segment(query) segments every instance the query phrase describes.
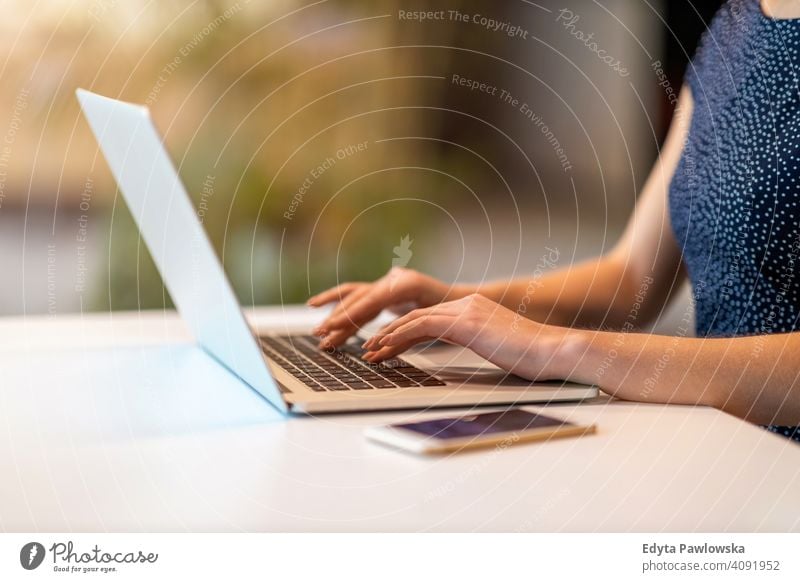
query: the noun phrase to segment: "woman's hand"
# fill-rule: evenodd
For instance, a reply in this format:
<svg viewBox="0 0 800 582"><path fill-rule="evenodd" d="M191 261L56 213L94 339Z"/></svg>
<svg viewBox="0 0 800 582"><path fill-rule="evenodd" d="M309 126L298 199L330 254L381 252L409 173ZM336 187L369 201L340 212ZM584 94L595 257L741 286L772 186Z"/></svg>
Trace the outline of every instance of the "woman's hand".
<svg viewBox="0 0 800 582"><path fill-rule="evenodd" d="M319 307L336 301L340 304L335 308L325 321L313 330L314 334L323 338L320 345L324 348L334 347L342 344L361 327L376 317L386 308L402 313L414 308L431 306L445 301L464 297L473 291L467 286L448 285L438 280L409 269L395 267L380 279L372 283L346 283L325 291L310 298L307 304L313 307Z"/></svg>
<svg viewBox="0 0 800 582"><path fill-rule="evenodd" d="M466 347L487 360L502 368L519 376L532 380L565 379L568 372L557 356L560 348L570 333L569 329L540 324L502 306L481 295L471 294L461 299L415 310L385 326L363 345L369 351L362 357L371 364L393 357L418 343L438 339Z"/></svg>

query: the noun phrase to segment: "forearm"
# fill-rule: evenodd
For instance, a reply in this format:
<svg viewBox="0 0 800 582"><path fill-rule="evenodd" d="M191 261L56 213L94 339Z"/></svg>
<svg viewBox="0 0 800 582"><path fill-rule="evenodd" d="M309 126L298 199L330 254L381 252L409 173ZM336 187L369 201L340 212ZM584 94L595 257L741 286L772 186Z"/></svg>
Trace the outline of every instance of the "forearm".
<svg viewBox="0 0 800 582"><path fill-rule="evenodd" d="M568 330L554 358L563 375L572 380L596 384L605 391L620 398L633 401L714 406L739 417L758 423L795 425L800 424L800 383L797 378L800 367L800 333L712 339L688 338L631 333L599 332Z"/></svg>
<svg viewBox="0 0 800 582"><path fill-rule="evenodd" d="M611 258L604 257L541 275L537 273L528 278L494 282L476 286L475 291L533 320L561 326L621 328L631 318L638 327L652 310L650 305L644 306L645 300L651 299L653 278L648 276L632 277L626 273L623 265Z"/></svg>

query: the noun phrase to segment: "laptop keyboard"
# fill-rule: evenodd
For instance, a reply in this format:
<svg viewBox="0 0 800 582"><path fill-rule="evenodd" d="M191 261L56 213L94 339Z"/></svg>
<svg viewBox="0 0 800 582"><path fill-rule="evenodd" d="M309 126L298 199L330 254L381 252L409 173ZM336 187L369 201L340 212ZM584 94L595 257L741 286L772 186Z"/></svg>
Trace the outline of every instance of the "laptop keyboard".
<svg viewBox="0 0 800 582"><path fill-rule="evenodd" d="M364 341L356 338L357 343L348 343L335 350L322 350L318 348L319 338L308 335L283 335L279 336L263 336L259 338L263 350L270 359L313 390L319 392L332 391L386 389L418 387L445 386L444 382L417 368L402 359L395 358L379 364L372 364L359 359L365 351L359 346Z"/></svg>

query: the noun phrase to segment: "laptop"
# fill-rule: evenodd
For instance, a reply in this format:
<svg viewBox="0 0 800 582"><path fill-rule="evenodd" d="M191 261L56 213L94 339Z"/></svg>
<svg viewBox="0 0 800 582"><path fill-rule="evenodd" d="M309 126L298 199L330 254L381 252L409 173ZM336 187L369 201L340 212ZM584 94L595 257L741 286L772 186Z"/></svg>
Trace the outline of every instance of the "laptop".
<svg viewBox="0 0 800 582"><path fill-rule="evenodd" d="M120 101L78 89L78 100L175 305L200 347L283 413L310 413L383 410L391 409L539 403L558 401L576 401L597 396L597 387L565 382L533 383L507 373L458 346L435 344L381 364L368 364L360 359L362 338L355 338L337 350L318 350L318 340L307 333L288 333L284 330L258 334L249 325L191 201L167 153L146 107Z"/></svg>

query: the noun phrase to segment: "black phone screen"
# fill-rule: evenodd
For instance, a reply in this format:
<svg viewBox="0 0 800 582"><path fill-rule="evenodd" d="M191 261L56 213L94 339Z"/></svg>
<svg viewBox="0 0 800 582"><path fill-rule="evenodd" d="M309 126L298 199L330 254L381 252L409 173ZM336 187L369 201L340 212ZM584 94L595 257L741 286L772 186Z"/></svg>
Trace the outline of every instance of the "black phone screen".
<svg viewBox="0 0 800 582"><path fill-rule="evenodd" d="M564 426L570 423L518 409L513 409L505 411L472 415L462 417L437 419L412 423L393 425L396 427L440 439L460 438L473 436L520 432L530 429Z"/></svg>

